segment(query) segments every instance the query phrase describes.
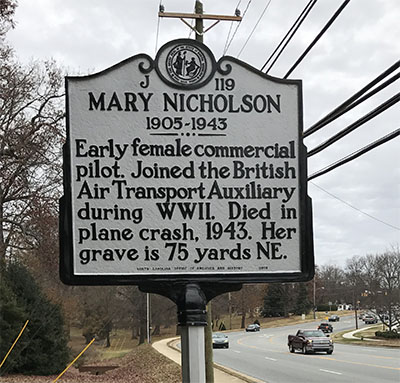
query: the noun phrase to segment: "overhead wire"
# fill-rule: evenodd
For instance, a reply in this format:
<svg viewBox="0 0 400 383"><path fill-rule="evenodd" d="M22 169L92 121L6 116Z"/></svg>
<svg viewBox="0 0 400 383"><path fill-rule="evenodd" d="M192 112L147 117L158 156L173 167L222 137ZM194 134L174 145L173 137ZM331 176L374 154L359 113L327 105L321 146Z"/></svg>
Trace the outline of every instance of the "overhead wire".
<svg viewBox="0 0 400 383"><path fill-rule="evenodd" d="M223 53L224 54L225 54L228 43L233 27L234 21L231 21L230 27L229 30L226 41L224 46ZM239 0L238 5L237 3L236 9L238 9L240 5L241 1L242 0Z"/></svg>
<svg viewBox="0 0 400 383"><path fill-rule="evenodd" d="M242 47L237 56L238 59L247 45L249 41L253 35L256 29L264 15L268 8L272 0L268 0L267 3L262 12L256 23L249 36Z"/></svg>
<svg viewBox="0 0 400 383"><path fill-rule="evenodd" d="M380 114L384 111L396 104L400 99L400 92L395 95L380 105L376 108L359 119L324 142L320 144L313 149L308 152L307 156L310 157L320 152L347 135L370 120L374 118Z"/></svg>
<svg viewBox="0 0 400 383"><path fill-rule="evenodd" d="M287 79L289 76L296 68L306 56L309 52L324 34L329 28L341 13L351 0L345 0L335 13L312 42L298 59L289 70L283 78Z"/></svg>
<svg viewBox="0 0 400 383"><path fill-rule="evenodd" d="M193 33L194 33L193 27L194 19L192 19L190 23L190 28L188 29L190 29L188 38L190 39L192 34ZM196 1L195 3L193 12L196 13Z"/></svg>
<svg viewBox="0 0 400 383"><path fill-rule="evenodd" d="M366 94L362 97L360 98L356 101L332 116L326 120L318 127L319 129L325 126L331 122L332 122L341 116L368 99L391 84L396 81L400 78L400 73L398 73L386 81L376 88ZM303 133L303 137L307 137L304 135Z"/></svg>
<svg viewBox="0 0 400 383"><path fill-rule="evenodd" d="M310 0L309 2L298 17L292 26L272 53L266 61L260 70L263 71L279 49L286 39L288 38L281 50L279 52L272 63L268 68L265 73L268 73L271 69L291 40L295 34L314 6L318 0ZM289 34L290 36L288 39Z"/></svg>
<svg viewBox="0 0 400 383"><path fill-rule="evenodd" d="M378 218L373 216L372 215L365 212L351 204L344 200L331 193L320 186L312 182L309 182L313 185L326 193L332 197L336 199L350 207L355 210L369 217L370 218L375 220L379 222L397 230L400 230L400 228L397 227Z"/></svg>
<svg viewBox="0 0 400 383"><path fill-rule="evenodd" d="M367 94L362 98L360 98L364 93L373 87L390 74L392 73L400 67L400 59L383 72L373 80L356 93L341 104L321 119L315 123L309 128L303 132L303 137L306 137L314 133L338 117L362 102L393 82L399 78L399 74L394 76L378 87L374 90Z"/></svg>
<svg viewBox="0 0 400 383"><path fill-rule="evenodd" d="M158 18L156 33L155 52L155 54L157 54L158 44L159 33L160 27L160 22L161 18L159 15ZM161 11L162 7L162 0L160 0L159 7L159 11Z"/></svg>
<svg viewBox="0 0 400 383"><path fill-rule="evenodd" d="M238 24L226 48L223 53L223 55L225 55L229 49L230 46L232 42L235 37L238 30L249 8L252 1L253 0L249 0L246 7L244 12L243 13L242 20L238 22Z"/></svg>
<svg viewBox="0 0 400 383"><path fill-rule="evenodd" d="M318 177L327 173L355 159L370 151L391 140L399 136L400 134L400 127L392 132L362 148L339 160L316 172L312 174L308 177L308 181Z"/></svg>

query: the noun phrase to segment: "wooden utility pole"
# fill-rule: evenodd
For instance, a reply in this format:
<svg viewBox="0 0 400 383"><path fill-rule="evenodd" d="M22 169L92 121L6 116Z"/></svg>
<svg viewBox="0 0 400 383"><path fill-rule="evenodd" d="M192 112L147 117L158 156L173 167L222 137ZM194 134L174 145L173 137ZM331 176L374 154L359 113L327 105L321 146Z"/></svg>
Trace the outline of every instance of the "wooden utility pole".
<svg viewBox="0 0 400 383"><path fill-rule="evenodd" d="M203 5L201 1L196 0L195 7L195 13L191 14L187 13L170 13L164 11L164 7L160 7L159 17L174 18L178 18L186 25L195 32L195 40L202 43L204 42L204 34L216 25L221 21L241 21L240 13L237 9L235 12L235 16L215 15L205 14L203 12ZM209 302L207 306L207 325L204 332L204 348L196 345L197 341L195 337L188 335L184 337L183 348L189 352L190 348L190 344L198 346L193 349L205 349L205 378L207 383L214 383L212 336L211 309L211 303ZM189 370L188 364L195 360L197 356L193 356L187 360L183 361L182 365L186 365L183 369L183 374L186 376ZM210 26L204 30L204 20L217 20ZM195 19L195 27L189 24L185 19ZM185 327L183 331L187 331Z"/></svg>
<svg viewBox="0 0 400 383"><path fill-rule="evenodd" d="M213 357L212 334L212 320L211 309L212 305L210 300L206 306L207 310L207 325L205 328L205 358L206 380L207 383L214 383L214 378Z"/></svg>
<svg viewBox="0 0 400 383"><path fill-rule="evenodd" d="M200 42L203 42L203 38L204 34L216 25L221 21L241 21L242 19L238 10L235 11L235 16L222 15L206 14L203 13L203 6L202 1L196 0L195 7L195 13L186 13L168 12L164 12L164 7L160 8L158 15L159 17L170 18L177 18L181 20L186 25L195 32L196 36L195 39ZM203 20L217 20L212 25L205 29L204 28ZM195 19L195 27L191 26L185 19Z"/></svg>
<svg viewBox="0 0 400 383"><path fill-rule="evenodd" d="M196 41L203 43L204 39L203 38L204 30L203 19L198 17L195 21L196 37L195 36ZM195 7L195 14L199 15L203 15L203 5L200 1L196 0Z"/></svg>

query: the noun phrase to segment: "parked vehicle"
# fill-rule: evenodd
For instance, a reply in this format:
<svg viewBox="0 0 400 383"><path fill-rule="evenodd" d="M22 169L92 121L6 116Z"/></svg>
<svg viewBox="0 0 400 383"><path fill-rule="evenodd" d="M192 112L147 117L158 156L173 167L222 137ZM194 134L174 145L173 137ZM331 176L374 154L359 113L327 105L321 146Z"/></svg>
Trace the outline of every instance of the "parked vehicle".
<svg viewBox="0 0 400 383"><path fill-rule="evenodd" d="M363 318L365 324L374 324L378 323L378 318L376 316L369 314L368 314L364 316L364 320Z"/></svg>
<svg viewBox="0 0 400 383"><path fill-rule="evenodd" d="M333 342L322 330L298 330L296 335L288 335L288 342L289 350L292 354L297 350L301 351L304 354L311 352L327 352L327 354L332 354L334 349Z"/></svg>
<svg viewBox="0 0 400 383"><path fill-rule="evenodd" d="M246 329L246 332L253 332L260 331L260 326L256 324L249 324Z"/></svg>
<svg viewBox="0 0 400 383"><path fill-rule="evenodd" d="M318 327L318 329L323 331L324 333L333 332L333 326L331 324L327 323L323 322L325 323L321 323Z"/></svg>
<svg viewBox="0 0 400 383"><path fill-rule="evenodd" d="M220 333L216 333L212 335L212 342L213 348L229 348L229 340L227 335L225 334Z"/></svg>
<svg viewBox="0 0 400 383"><path fill-rule="evenodd" d="M335 322L340 320L340 317L337 315L331 315L328 319L328 321L333 322L331 321Z"/></svg>

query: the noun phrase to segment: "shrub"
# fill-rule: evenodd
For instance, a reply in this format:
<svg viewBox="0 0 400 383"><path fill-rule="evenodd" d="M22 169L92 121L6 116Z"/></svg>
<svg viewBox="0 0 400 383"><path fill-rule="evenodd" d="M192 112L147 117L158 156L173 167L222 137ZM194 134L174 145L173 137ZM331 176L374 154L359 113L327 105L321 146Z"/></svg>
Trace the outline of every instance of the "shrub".
<svg viewBox="0 0 400 383"><path fill-rule="evenodd" d="M375 334L376 337L388 339L400 339L400 334L394 331L376 331Z"/></svg>
<svg viewBox="0 0 400 383"><path fill-rule="evenodd" d="M330 306L326 304L321 304L317 306L317 311L325 311L323 312L332 311L337 311L337 305L332 305Z"/></svg>
<svg viewBox="0 0 400 383"><path fill-rule="evenodd" d="M6 267L4 282L8 291L12 291L13 295L8 294L10 303L14 302L21 311L14 314L18 321L18 328L21 329L25 321L29 318L29 324L3 367L5 373L9 372L36 375L48 375L60 373L65 367L69 358L69 351L67 345L67 338L63 326L63 318L60 308L48 301L27 269L19 263L12 263ZM7 343L9 348L11 345L9 339L15 337L15 329L2 333L2 339L8 336ZM2 329L11 320L2 314Z"/></svg>

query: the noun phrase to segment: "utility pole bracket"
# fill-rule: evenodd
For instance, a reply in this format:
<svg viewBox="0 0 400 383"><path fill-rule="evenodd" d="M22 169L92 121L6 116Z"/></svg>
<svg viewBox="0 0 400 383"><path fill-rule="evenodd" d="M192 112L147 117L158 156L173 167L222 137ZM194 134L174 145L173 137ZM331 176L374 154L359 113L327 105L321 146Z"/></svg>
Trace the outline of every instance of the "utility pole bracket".
<svg viewBox="0 0 400 383"><path fill-rule="evenodd" d="M221 21L241 21L243 17L239 16L240 12L236 10L236 16L219 15L207 14L203 14L203 6L200 1L196 1L196 6L195 13L186 13L164 12L164 6L160 7L160 11L158 14L159 17L174 18L178 18L186 25L195 32L196 36L196 40L202 42L203 36L204 34L215 26ZM203 20L215 20L217 21L207 28L208 29L203 30ZM196 19L196 26L194 27L188 23L185 19Z"/></svg>

